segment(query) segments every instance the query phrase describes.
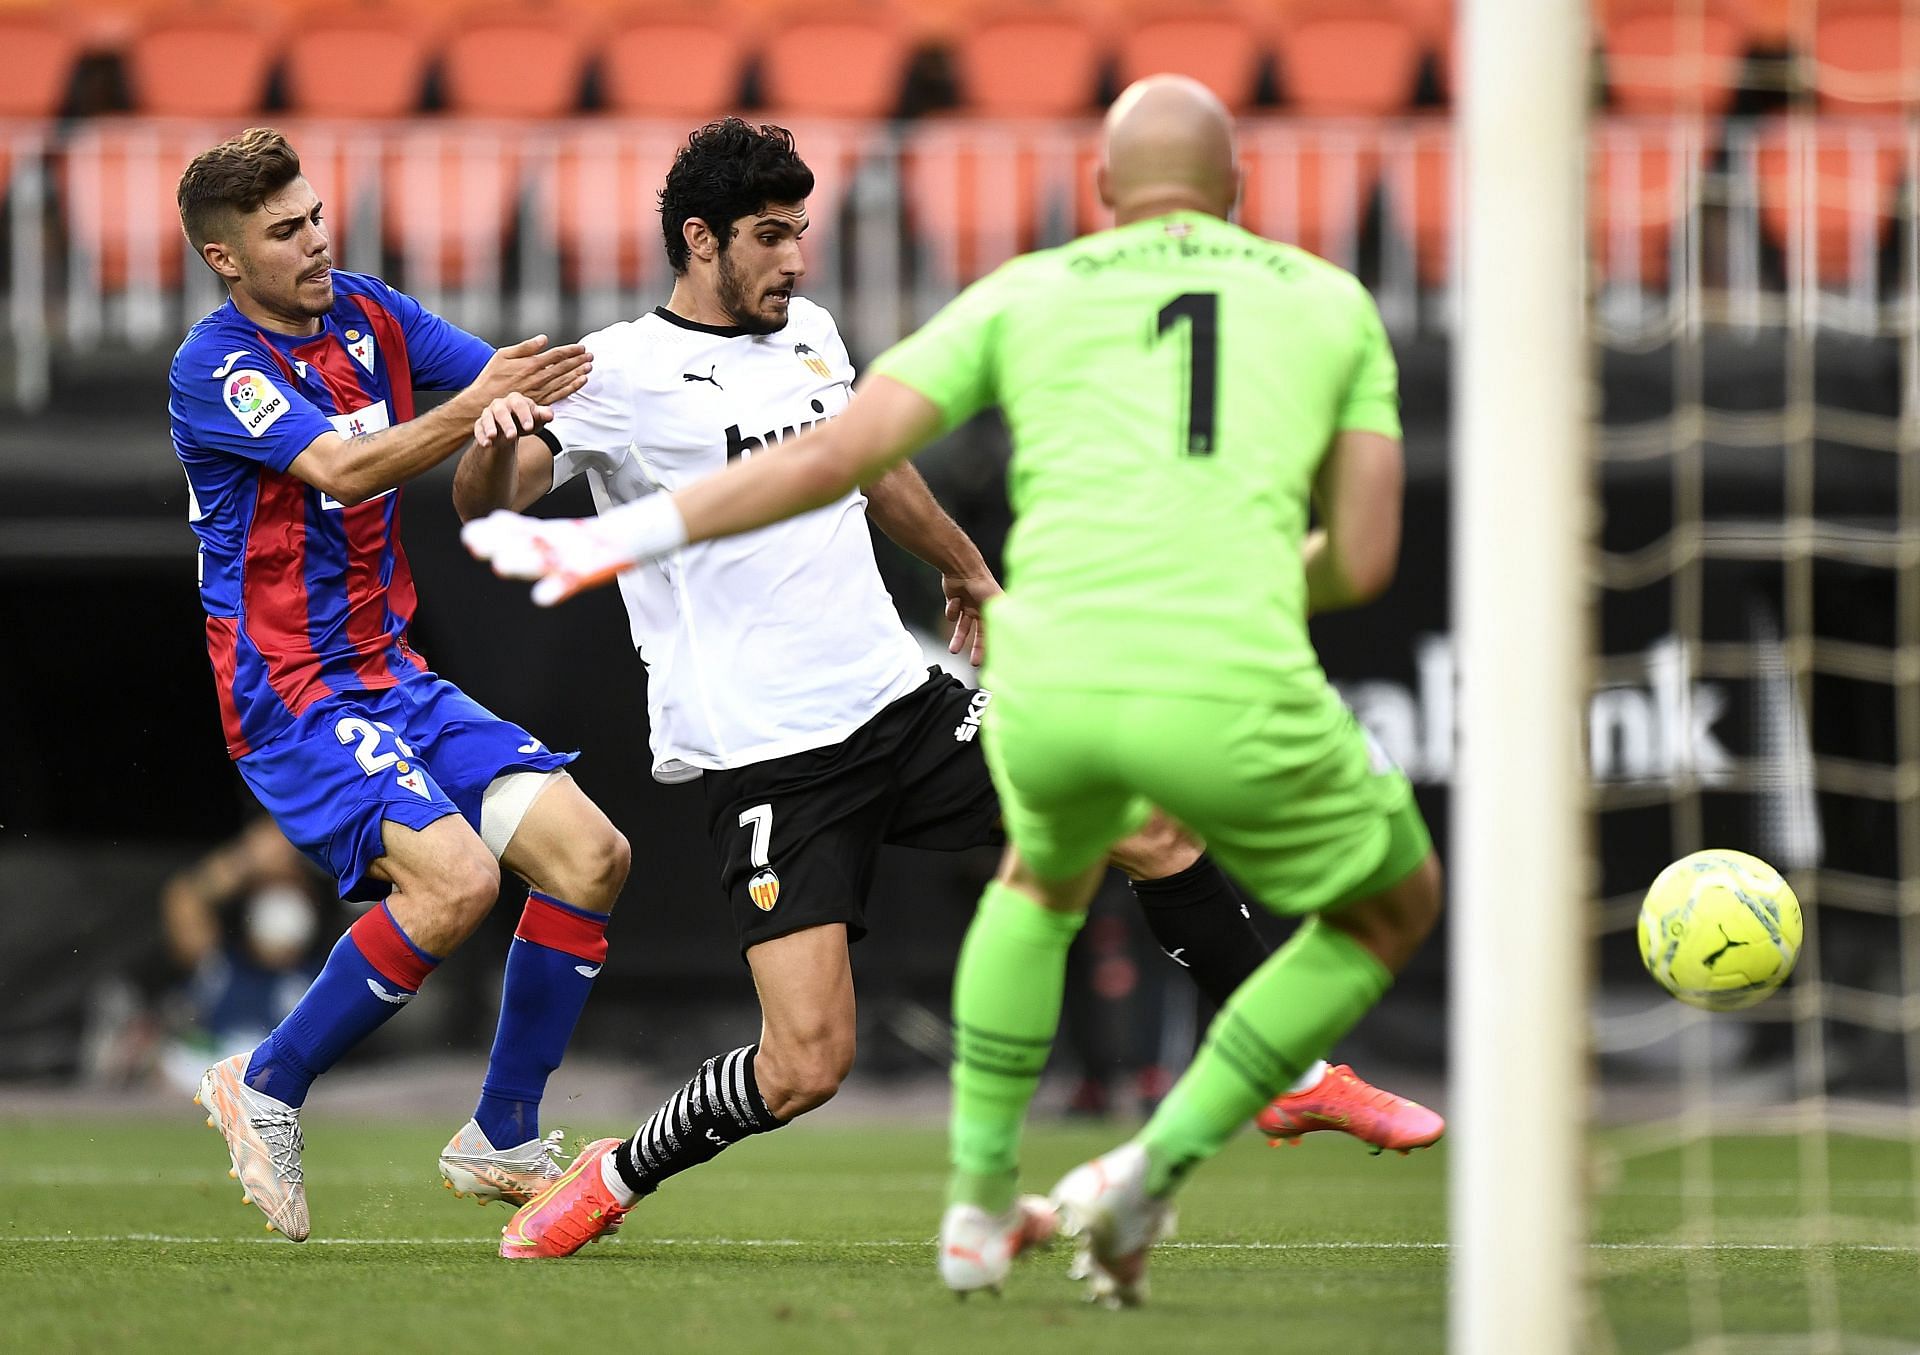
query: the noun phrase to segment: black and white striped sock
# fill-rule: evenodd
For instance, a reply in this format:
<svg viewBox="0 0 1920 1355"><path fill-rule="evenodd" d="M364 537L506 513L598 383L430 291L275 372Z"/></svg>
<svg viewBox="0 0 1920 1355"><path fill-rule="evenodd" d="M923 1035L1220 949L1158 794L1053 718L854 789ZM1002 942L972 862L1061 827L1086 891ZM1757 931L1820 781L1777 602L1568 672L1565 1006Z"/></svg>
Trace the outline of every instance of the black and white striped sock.
<svg viewBox="0 0 1920 1355"><path fill-rule="evenodd" d="M616 1172L637 1198L651 1193L669 1177L707 1161L741 1139L778 1128L782 1123L768 1110L755 1081L753 1065L758 1046L753 1045L709 1058L689 1082L659 1107L631 1139L612 1154Z"/></svg>

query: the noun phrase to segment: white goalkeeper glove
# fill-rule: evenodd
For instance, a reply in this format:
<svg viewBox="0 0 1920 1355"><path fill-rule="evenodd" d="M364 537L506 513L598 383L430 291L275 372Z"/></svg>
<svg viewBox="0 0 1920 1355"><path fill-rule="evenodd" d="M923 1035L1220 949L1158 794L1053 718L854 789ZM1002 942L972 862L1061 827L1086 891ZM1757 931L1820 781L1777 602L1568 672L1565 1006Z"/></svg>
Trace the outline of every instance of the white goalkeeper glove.
<svg viewBox="0 0 1920 1355"><path fill-rule="evenodd" d="M500 577L537 580L531 595L536 606L550 607L582 591L606 584L627 568L669 553L685 543L685 527L669 495L660 492L592 519L538 519L501 509L464 525L460 539L474 557L489 562Z"/></svg>

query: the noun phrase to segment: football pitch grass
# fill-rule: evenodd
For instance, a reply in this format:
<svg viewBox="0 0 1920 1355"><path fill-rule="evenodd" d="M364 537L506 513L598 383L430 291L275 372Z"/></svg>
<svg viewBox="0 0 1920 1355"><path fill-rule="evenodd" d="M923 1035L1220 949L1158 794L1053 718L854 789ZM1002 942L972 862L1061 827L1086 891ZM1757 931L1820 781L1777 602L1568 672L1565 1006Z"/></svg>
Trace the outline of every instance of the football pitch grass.
<svg viewBox="0 0 1920 1355"><path fill-rule="evenodd" d="M1327 1351L1416 1355L1445 1346L1445 1150L1378 1158L1331 1134L1279 1152L1245 1135L1183 1191L1180 1235L1156 1254L1151 1305L1120 1314L1084 1304L1058 1250L1019 1265L1004 1297L956 1302L935 1279L932 1240L941 1204L943 1138L935 1128L816 1123L748 1143L673 1183L630 1215L624 1234L566 1261L507 1263L493 1253L507 1210L459 1201L439 1188L433 1160L449 1125L361 1124L317 1114L308 1128L307 1168L315 1238L301 1247L272 1236L226 1175L222 1146L184 1104L178 1121L0 1122L0 1327L7 1349L41 1352L297 1351L643 1351L920 1352ZM1728 1332L1798 1333L1809 1330L1808 1255L1798 1249L1794 1143L1738 1139L1717 1145L1720 1246L1704 1251L1677 1243L1682 1172L1673 1152L1612 1161L1595 1211L1592 1267L1616 1351L1667 1351L1689 1340L1689 1304L1710 1280ZM1861 1140L1835 1145L1832 1186L1851 1244L1829 1249L1846 1332L1920 1349L1920 1257L1914 1251L1909 1147ZM1028 1132L1028 1186L1043 1190L1066 1168L1119 1140L1118 1128L1040 1124Z"/></svg>

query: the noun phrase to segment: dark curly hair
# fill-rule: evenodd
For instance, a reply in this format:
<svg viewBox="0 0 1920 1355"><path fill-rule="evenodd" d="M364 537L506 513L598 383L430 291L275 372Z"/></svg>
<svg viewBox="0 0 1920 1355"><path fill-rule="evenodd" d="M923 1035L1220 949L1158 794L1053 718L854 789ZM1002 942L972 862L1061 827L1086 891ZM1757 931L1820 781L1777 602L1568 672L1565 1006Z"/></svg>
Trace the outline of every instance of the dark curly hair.
<svg viewBox="0 0 1920 1355"><path fill-rule="evenodd" d="M683 228L688 219L699 218L714 232L723 251L731 242L735 220L762 211L771 203L799 202L812 194L815 176L795 150L791 132L770 124L756 127L737 117L728 117L697 129L677 152L658 199L667 258L676 275L685 273L690 255Z"/></svg>
<svg viewBox="0 0 1920 1355"><path fill-rule="evenodd" d="M196 250L218 235L234 217L254 211L298 177L301 171L300 158L282 134L274 128L255 127L201 153L190 163L178 181L176 196L183 229Z"/></svg>

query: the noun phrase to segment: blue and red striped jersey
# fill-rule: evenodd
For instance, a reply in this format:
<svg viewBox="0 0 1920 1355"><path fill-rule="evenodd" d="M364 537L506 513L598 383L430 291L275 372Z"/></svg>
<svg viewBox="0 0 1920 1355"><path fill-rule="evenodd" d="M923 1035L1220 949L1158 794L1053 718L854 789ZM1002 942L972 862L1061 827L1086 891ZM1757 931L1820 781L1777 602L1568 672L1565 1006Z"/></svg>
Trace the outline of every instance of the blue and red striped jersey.
<svg viewBox="0 0 1920 1355"><path fill-rule="evenodd" d="M331 430L350 437L412 419L414 390L460 389L474 380L494 350L374 277L334 271L335 300L317 335L299 338L261 329L228 303L193 326L171 363L169 411L173 441L190 485L190 521L200 543L200 583L209 649L229 755L238 759L284 730L307 706L335 692L389 688L426 664L406 645L406 630L416 607L414 585L399 534L399 489L349 508L288 472L293 462L316 438Z"/></svg>

